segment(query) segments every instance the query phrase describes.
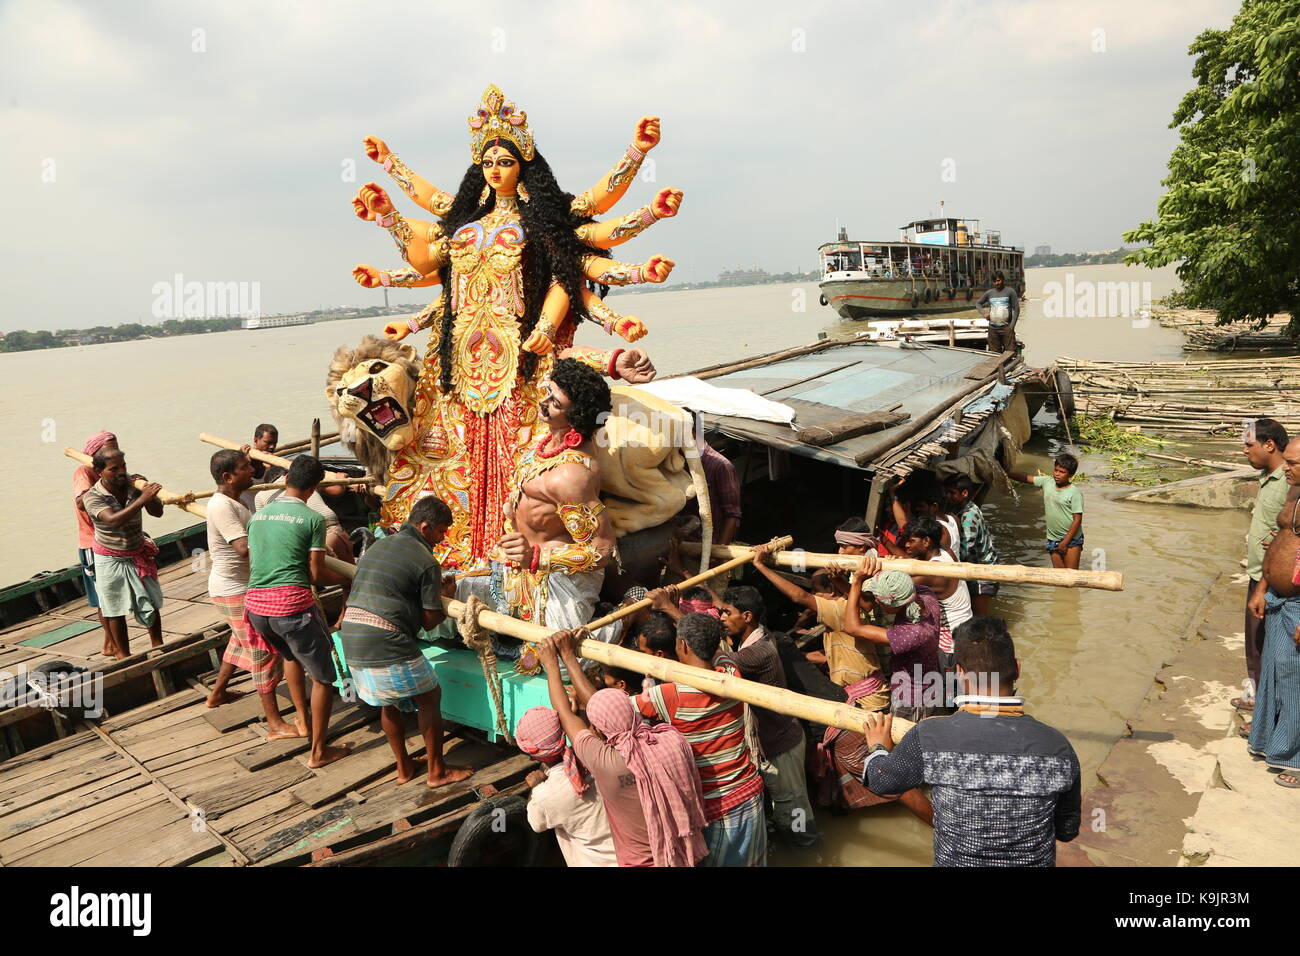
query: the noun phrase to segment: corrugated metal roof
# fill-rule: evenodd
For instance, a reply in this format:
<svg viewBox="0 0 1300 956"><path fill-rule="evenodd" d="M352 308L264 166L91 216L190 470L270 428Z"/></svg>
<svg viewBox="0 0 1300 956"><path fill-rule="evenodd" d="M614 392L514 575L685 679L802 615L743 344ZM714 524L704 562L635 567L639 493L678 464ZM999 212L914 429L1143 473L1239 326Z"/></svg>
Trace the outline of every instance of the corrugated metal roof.
<svg viewBox="0 0 1300 956"><path fill-rule="evenodd" d="M796 440L794 430L786 426L730 417L705 415L706 419L726 434L850 468L862 468L857 461L876 457L893 448L921 416L954 403L959 395L977 382L966 375L992 357L987 353L948 347L901 348L866 342L847 342L813 352L710 377L708 383L721 387L747 388L795 409L798 426L818 425L856 412L864 414L894 408L911 416L907 421L888 429L818 448Z"/></svg>

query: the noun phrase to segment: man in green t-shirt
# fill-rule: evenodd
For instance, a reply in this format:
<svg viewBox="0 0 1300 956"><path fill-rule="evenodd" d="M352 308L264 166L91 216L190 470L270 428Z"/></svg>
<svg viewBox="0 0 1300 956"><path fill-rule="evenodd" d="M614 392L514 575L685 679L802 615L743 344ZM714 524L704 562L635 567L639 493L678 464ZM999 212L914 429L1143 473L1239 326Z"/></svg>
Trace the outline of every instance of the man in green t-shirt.
<svg viewBox="0 0 1300 956"><path fill-rule="evenodd" d="M295 458L287 475L284 495L252 516L247 527L251 567L244 605L251 630L284 659L284 674L296 709L299 729L306 732L310 712L311 748L307 766L315 769L347 755L347 748L325 746L325 737L331 712L336 674L329 630L310 586L338 583L345 579L325 567L325 520L306 504L325 474L318 459L306 454ZM307 707L304 672L312 678L311 707Z"/></svg>
<svg viewBox="0 0 1300 956"><path fill-rule="evenodd" d="M1055 459L1052 477L1042 476L1030 476L1024 473L1008 472L1009 478L1039 487L1043 491L1046 523L1046 549L1055 568L1078 569L1084 542L1082 526L1083 514L1083 500L1081 492L1070 482L1078 467L1077 457L1064 452Z"/></svg>

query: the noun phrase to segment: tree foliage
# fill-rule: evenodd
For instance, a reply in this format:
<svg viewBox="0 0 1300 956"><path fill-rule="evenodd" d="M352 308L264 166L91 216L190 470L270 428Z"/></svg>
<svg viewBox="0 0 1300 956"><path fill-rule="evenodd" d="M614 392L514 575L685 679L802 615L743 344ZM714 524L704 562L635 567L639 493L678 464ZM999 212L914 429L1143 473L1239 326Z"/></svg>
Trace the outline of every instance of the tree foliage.
<svg viewBox="0 0 1300 956"><path fill-rule="evenodd" d="M1128 262L1157 267L1181 260L1177 270L1183 286L1177 300L1188 307L1217 310L1220 323L1264 320L1282 311L1292 314L1290 334L1300 334L1300 231L1294 222L1300 189L1300 0L1244 0L1229 29L1203 31L1191 45L1196 85L1182 99L1169 126L1180 130L1181 141L1172 153L1156 217L1123 235L1126 242L1150 243L1127 257Z"/></svg>

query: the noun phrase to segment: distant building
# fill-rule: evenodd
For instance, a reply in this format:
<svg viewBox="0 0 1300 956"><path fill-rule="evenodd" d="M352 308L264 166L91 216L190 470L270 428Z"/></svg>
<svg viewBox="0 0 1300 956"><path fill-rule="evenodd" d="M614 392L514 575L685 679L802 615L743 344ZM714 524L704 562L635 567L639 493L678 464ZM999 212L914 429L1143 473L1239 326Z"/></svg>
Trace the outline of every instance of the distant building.
<svg viewBox="0 0 1300 956"><path fill-rule="evenodd" d="M1034 251L1034 255L1039 255L1044 256L1053 254L1050 245L1040 245L1035 247Z"/></svg>
<svg viewBox="0 0 1300 956"><path fill-rule="evenodd" d="M272 328L313 324L313 320L306 314L299 315L282 315L248 318L241 321L241 328L246 330Z"/></svg>
<svg viewBox="0 0 1300 956"><path fill-rule="evenodd" d="M766 271L755 267L748 270L742 270L726 271L719 274L718 283L739 285L767 280L771 275Z"/></svg>

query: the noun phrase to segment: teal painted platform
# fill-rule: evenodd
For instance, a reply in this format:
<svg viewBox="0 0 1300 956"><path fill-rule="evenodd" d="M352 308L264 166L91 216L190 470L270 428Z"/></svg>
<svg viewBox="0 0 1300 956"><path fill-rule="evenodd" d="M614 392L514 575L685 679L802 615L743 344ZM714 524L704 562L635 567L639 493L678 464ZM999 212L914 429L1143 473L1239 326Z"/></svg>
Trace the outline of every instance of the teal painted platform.
<svg viewBox="0 0 1300 956"><path fill-rule="evenodd" d="M448 648L438 645L422 643L423 654L433 666L442 690L441 710L445 719L483 731L493 742L499 738L491 694L487 687L478 655L466 648ZM503 704L506 723L512 733L522 715L533 706L549 706L549 697L545 675L524 676L515 671L513 662L499 662L497 666L501 680ZM347 664L338 632L333 635L335 648L345 669ZM424 640L445 635L439 630L422 632ZM336 684L342 694L345 675L341 675Z"/></svg>

